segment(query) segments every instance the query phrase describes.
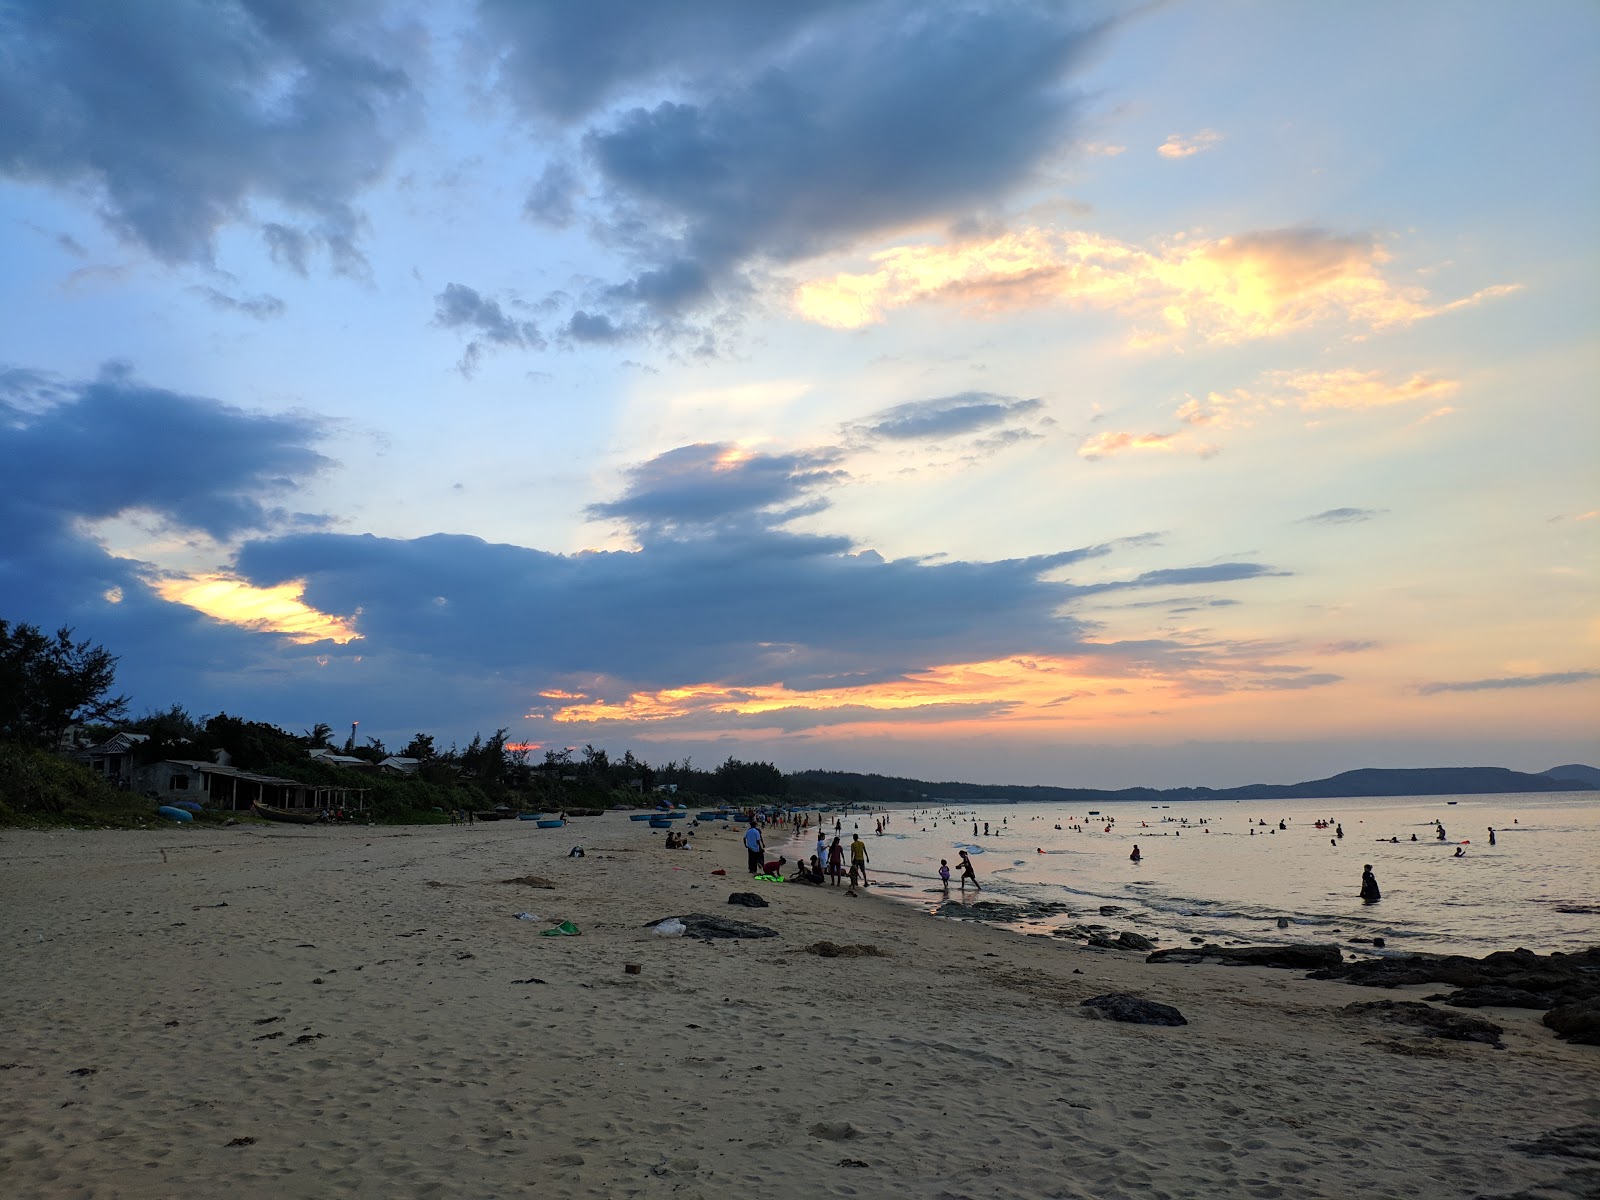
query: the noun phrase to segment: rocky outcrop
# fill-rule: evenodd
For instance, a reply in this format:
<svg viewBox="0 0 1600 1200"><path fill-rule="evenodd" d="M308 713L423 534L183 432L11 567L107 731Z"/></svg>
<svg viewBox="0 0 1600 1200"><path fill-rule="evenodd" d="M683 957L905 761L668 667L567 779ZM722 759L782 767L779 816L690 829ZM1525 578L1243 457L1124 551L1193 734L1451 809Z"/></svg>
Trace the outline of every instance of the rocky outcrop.
<svg viewBox="0 0 1600 1200"><path fill-rule="evenodd" d="M1314 971L1331 968L1341 963L1342 957L1337 945L1301 944L1223 947L1212 942L1196 947L1178 948L1156 951L1148 956L1147 962L1186 964L1208 963L1232 966L1255 966Z"/></svg>
<svg viewBox="0 0 1600 1200"><path fill-rule="evenodd" d="M1586 999L1554 1008L1546 1012L1542 1022L1565 1040L1579 1044L1600 1046L1600 998L1592 996Z"/></svg>
<svg viewBox="0 0 1600 1200"><path fill-rule="evenodd" d="M1180 1026L1189 1024L1179 1010L1172 1006L1123 993L1111 993L1083 1000L1080 1006L1089 1010L1088 1015L1116 1021L1149 1025Z"/></svg>
<svg viewBox="0 0 1600 1200"><path fill-rule="evenodd" d="M1346 1015L1372 1017L1386 1022L1405 1024L1419 1028L1426 1037L1450 1040L1473 1041L1503 1048L1500 1038L1503 1027L1480 1017L1440 1010L1420 1001L1381 1001L1353 1002L1339 1010Z"/></svg>
<svg viewBox="0 0 1600 1200"><path fill-rule="evenodd" d="M1390 988L1412 984L1443 983L1458 989L1446 996L1445 1003L1460 1007L1500 1006L1549 1009L1543 1022L1565 1039L1586 1044L1600 1043L1600 946L1579 953L1540 955L1525 949L1495 952L1478 959L1469 956L1420 954L1336 964L1313 972L1311 978L1338 979L1361 986Z"/></svg>
<svg viewBox="0 0 1600 1200"><path fill-rule="evenodd" d="M1061 903L1038 901L1007 903L989 900L965 901L951 898L934 909L934 915L1005 924L1036 920L1060 915L1069 911L1069 906Z"/></svg>

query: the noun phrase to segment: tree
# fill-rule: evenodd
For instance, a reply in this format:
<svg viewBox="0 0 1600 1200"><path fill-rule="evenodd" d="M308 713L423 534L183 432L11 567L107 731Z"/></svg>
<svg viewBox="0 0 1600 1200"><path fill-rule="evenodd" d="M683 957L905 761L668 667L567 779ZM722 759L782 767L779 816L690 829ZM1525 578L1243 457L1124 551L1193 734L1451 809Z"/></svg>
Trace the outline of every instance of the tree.
<svg viewBox="0 0 1600 1200"><path fill-rule="evenodd" d="M11 625L0 619L0 739L51 747L58 746L68 727L76 722L117 720L126 715L127 696L109 696L114 681L117 658L86 639L74 642L72 628L61 627L52 638L30 624Z"/></svg>
<svg viewBox="0 0 1600 1200"><path fill-rule="evenodd" d="M310 730L304 732L304 736L308 744L308 749L330 748L333 730L328 724L319 722Z"/></svg>
<svg viewBox="0 0 1600 1200"><path fill-rule="evenodd" d="M400 756L420 760L432 759L436 753L433 736L419 731L400 752Z"/></svg>

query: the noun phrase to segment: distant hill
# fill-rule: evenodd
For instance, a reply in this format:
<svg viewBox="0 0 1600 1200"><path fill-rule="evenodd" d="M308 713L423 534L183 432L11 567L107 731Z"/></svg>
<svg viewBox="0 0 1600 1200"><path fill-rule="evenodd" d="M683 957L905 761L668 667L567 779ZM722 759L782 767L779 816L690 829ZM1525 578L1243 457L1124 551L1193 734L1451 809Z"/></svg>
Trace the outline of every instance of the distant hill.
<svg viewBox="0 0 1600 1200"><path fill-rule="evenodd" d="M1236 800L1456 795L1600 789L1600 773L1586 767L1556 768L1593 772L1597 778L1592 782L1572 777L1522 773L1499 767L1443 767L1411 769L1356 769L1324 779L1284 785L1257 784L1225 789L1199 787L1167 789L1133 788L1114 790L923 781L898 777L820 770L801 771L789 775L791 798L809 794L866 804L925 801L1094 803L1119 801L1174 802L1197 800Z"/></svg>
<svg viewBox="0 0 1600 1200"><path fill-rule="evenodd" d="M1577 782L1593 787L1600 787L1600 769L1582 764L1568 764L1547 769L1542 774L1568 783Z"/></svg>

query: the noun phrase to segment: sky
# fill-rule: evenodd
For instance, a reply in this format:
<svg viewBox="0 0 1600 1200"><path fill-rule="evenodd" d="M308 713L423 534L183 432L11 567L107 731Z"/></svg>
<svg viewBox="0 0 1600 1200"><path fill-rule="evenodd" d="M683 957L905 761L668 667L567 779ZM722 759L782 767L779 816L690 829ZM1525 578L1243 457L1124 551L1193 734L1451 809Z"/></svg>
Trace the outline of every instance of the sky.
<svg viewBox="0 0 1600 1200"><path fill-rule="evenodd" d="M1101 787L1296 781L1360 766L1500 765L1525 770L1600 759L1600 288L1600 9L1585 0L1314 4L681 0L366 2L295 0L0 0L0 619L72 629L115 652L134 714L180 705L307 730L320 721L397 749L419 731L446 745L501 728L534 753L590 744L660 762L739 759L940 779Z"/></svg>

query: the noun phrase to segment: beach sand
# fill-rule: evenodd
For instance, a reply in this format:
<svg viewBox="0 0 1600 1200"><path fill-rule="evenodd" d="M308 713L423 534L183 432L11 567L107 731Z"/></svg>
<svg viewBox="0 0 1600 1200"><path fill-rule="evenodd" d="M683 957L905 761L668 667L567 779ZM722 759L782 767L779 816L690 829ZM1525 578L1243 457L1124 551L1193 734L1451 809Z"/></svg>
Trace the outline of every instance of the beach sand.
<svg viewBox="0 0 1600 1200"><path fill-rule="evenodd" d="M644 825L611 814L544 831L519 821L467 827L239 828L0 834L0 892L5 958L0 1000L0 1188L7 1197L675 1196L1056 1197L1468 1197L1574 1184L1573 1160L1532 1156L1516 1145L1547 1131L1600 1120L1600 1050L1560 1043L1526 1010L1482 1010L1506 1027L1505 1047L1434 1041L1338 1012L1348 1002L1426 995L1429 987L1381 993L1271 970L1145 964L1142 957L932 918L879 894L749 882L736 831L698 835L693 850L669 853ZM653 936L645 922L694 911L758 922L781 932L777 939L709 942ZM1121 990L1178 1006L1190 1024L1167 1029L1090 1019L1079 1000ZM822 959L802 949L820 940L877 945L887 956ZM759 890L772 907L752 911L725 902L737 890ZM539 936L558 917L576 923L579 937ZM532 874L555 884L549 889L504 881Z"/></svg>

